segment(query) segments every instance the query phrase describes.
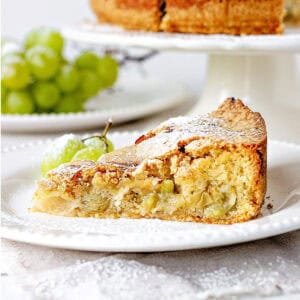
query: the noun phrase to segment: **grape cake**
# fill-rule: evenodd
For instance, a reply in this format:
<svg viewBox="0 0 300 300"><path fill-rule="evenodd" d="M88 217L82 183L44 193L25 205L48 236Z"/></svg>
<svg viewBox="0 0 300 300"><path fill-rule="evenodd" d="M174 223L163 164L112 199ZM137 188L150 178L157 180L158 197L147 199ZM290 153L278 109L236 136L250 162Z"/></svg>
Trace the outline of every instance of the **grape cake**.
<svg viewBox="0 0 300 300"><path fill-rule="evenodd" d="M263 202L266 189L267 136L265 122L259 113L253 112L238 99L228 98L221 104L217 110L202 116L172 118L137 139L134 145L115 150L100 157L98 162L83 160L64 164L49 172L44 179L40 180L33 198L33 211L50 213L56 215L78 217L113 218L125 217L132 218L157 218L166 220L226 224L246 221L258 216Z"/></svg>

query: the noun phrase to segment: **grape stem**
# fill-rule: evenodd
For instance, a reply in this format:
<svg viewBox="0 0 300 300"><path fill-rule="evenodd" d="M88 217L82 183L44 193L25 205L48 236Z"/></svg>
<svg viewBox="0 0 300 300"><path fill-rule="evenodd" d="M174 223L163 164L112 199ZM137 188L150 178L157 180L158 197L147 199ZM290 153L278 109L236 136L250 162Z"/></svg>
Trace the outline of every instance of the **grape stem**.
<svg viewBox="0 0 300 300"><path fill-rule="evenodd" d="M105 146L105 150L106 152L109 146L107 142L106 136L108 132L112 125L112 120L110 119L108 119L107 123L106 121L105 127L102 132L101 135L96 135L90 136L86 138L82 139L82 143L83 142L89 139L94 138L95 138L95 137L100 139L103 140Z"/></svg>
<svg viewBox="0 0 300 300"><path fill-rule="evenodd" d="M104 137L108 134L107 133L111 127L112 125L112 121L110 118L106 123L105 127L101 135L103 137Z"/></svg>
<svg viewBox="0 0 300 300"><path fill-rule="evenodd" d="M138 63L142 63L155 56L160 53L158 52L160 51L153 50L141 55L133 55L124 50L110 48L103 51L105 55L118 56L120 56L119 57L118 61L120 66L126 65L126 64L131 62ZM79 49L80 51L87 50L86 48L82 47L75 43L71 44L75 49ZM87 49L94 51L95 52L99 52L98 49L99 48L91 47Z"/></svg>
<svg viewBox="0 0 300 300"><path fill-rule="evenodd" d="M135 56L127 54L125 54L121 60L120 59L119 63L121 66L127 63L128 62L132 62L141 63L158 54L158 51L153 50L141 56Z"/></svg>

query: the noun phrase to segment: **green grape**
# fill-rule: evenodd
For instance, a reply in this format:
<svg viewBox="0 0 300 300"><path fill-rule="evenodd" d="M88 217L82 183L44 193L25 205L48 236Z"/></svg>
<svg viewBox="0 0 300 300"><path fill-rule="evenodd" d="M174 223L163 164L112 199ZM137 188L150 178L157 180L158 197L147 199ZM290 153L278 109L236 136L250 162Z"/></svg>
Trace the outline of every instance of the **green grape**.
<svg viewBox="0 0 300 300"><path fill-rule="evenodd" d="M113 151L114 149L114 147L111 141L105 136L100 136L98 137L93 137L89 138L84 141L85 146L90 148L97 149L98 149L99 153L99 156Z"/></svg>
<svg viewBox="0 0 300 300"><path fill-rule="evenodd" d="M173 180L167 179L165 180L163 180L160 187L161 191L161 192L166 193L173 193L174 189L174 184Z"/></svg>
<svg viewBox="0 0 300 300"><path fill-rule="evenodd" d="M26 64L25 60L18 56L14 55L11 55L2 60L2 81L4 86L8 88L15 89L22 89L26 87L31 82L30 71L27 64Z"/></svg>
<svg viewBox="0 0 300 300"><path fill-rule="evenodd" d="M100 136L95 136L93 137L88 137L88 138L84 140L84 143L86 147L99 148L103 148L104 141L103 140Z"/></svg>
<svg viewBox="0 0 300 300"><path fill-rule="evenodd" d="M101 135L103 136L96 136L88 138L84 140L84 143L87 148L95 149L99 152L99 156L103 156L102 155L113 151L114 149L113 143L105 136Z"/></svg>
<svg viewBox="0 0 300 300"><path fill-rule="evenodd" d="M50 29L45 28L41 33L38 39L38 43L41 45L43 45L51 48L59 54L61 54L64 46L64 40L61 34L57 31Z"/></svg>
<svg viewBox="0 0 300 300"><path fill-rule="evenodd" d="M204 212L204 216L208 218L219 218L223 217L226 213L226 209L223 206L223 205L216 203L211 205L206 208L205 208Z"/></svg>
<svg viewBox="0 0 300 300"><path fill-rule="evenodd" d="M25 38L24 45L25 49L29 49L38 44L38 37L40 33L39 33L41 30L41 28L37 28L32 30L27 34Z"/></svg>
<svg viewBox="0 0 300 300"><path fill-rule="evenodd" d="M112 142L108 140L106 136L93 136L95 137L91 137L84 140L84 145L87 146L74 156L73 160L88 159L96 161L104 154L111 152L114 148Z"/></svg>
<svg viewBox="0 0 300 300"><path fill-rule="evenodd" d="M106 153L112 152L114 150L114 146L112 142L106 137L105 136L106 149Z"/></svg>
<svg viewBox="0 0 300 300"><path fill-rule="evenodd" d="M4 85L2 80L1 83L1 99L7 98L6 97L8 93L7 89Z"/></svg>
<svg viewBox="0 0 300 300"><path fill-rule="evenodd" d="M87 147L80 150L73 156L72 161L81 160L90 160L97 161L101 154L99 150L99 149L91 147Z"/></svg>
<svg viewBox="0 0 300 300"><path fill-rule="evenodd" d="M36 82L33 86L32 90L35 102L36 102L38 108L40 108L43 110L47 110L53 108L59 100L60 96L60 92L58 88L54 83L50 82Z"/></svg>
<svg viewBox="0 0 300 300"><path fill-rule="evenodd" d="M109 122L107 122L105 127L101 135L93 136L87 138L83 140L83 141L85 148L82 149L77 153L74 156L72 160L90 160L97 161L102 155L110 152L114 150L114 147L112 143L106 136L107 133L112 124L110 120Z"/></svg>
<svg viewBox="0 0 300 300"><path fill-rule="evenodd" d="M26 52L25 56L28 64L33 75L38 79L45 80L50 78L54 76L57 72L59 67L60 61L59 56L50 48L43 46L34 46Z"/></svg>
<svg viewBox="0 0 300 300"><path fill-rule="evenodd" d="M1 83L1 113L6 113L7 109L7 96L8 92L4 85L3 84L2 80Z"/></svg>
<svg viewBox="0 0 300 300"><path fill-rule="evenodd" d="M43 155L41 165L41 171L43 176L45 176L47 172L57 167L66 162L70 162L75 154L85 146L80 139L76 136L72 134L68 134L60 137L53 142L46 151Z"/></svg>
<svg viewBox="0 0 300 300"><path fill-rule="evenodd" d="M40 28L32 30L26 37L25 40L25 49L29 49L37 45L45 46L50 48L56 52L57 54L61 55L63 49L64 43L64 42L63 38L59 32L52 29L46 28Z"/></svg>
<svg viewBox="0 0 300 300"><path fill-rule="evenodd" d="M1 98L1 112L2 114L6 114L7 112L7 98Z"/></svg>
<svg viewBox="0 0 300 300"><path fill-rule="evenodd" d="M62 92L71 92L75 90L78 86L79 85L80 75L78 71L74 66L70 65L66 65L61 68L61 69L58 75L57 76L56 81Z"/></svg>
<svg viewBox="0 0 300 300"><path fill-rule="evenodd" d="M54 109L55 112L58 113L73 113L83 111L83 103L81 99L75 94L65 94L57 104Z"/></svg>
<svg viewBox="0 0 300 300"><path fill-rule="evenodd" d="M106 153L107 153L106 150L108 148L106 144L105 143L105 137L101 138L102 137L92 137L85 140L84 143L87 148L93 149L98 152L98 156L96 160L101 156Z"/></svg>
<svg viewBox="0 0 300 300"><path fill-rule="evenodd" d="M29 93L25 91L13 91L8 94L7 99L6 108L6 112L10 114L30 114L34 112L34 104L31 97Z"/></svg>
<svg viewBox="0 0 300 300"><path fill-rule="evenodd" d="M114 150L114 146L112 142L105 136L103 137L101 137L102 144L103 154L111 152Z"/></svg>
<svg viewBox="0 0 300 300"><path fill-rule="evenodd" d="M110 56L104 56L103 58L99 58L99 59L97 67L97 72L101 80L103 87L106 88L110 87L116 82L118 75L118 71L119 67L118 63L115 59Z"/></svg>
<svg viewBox="0 0 300 300"><path fill-rule="evenodd" d="M83 106L84 104L90 97L86 94L84 94L82 90L77 90L76 93L78 99L82 104Z"/></svg>
<svg viewBox="0 0 300 300"><path fill-rule="evenodd" d="M99 58L98 57L95 53L89 51L85 51L78 56L75 61L75 65L79 68L85 69L89 69L96 70L97 68Z"/></svg>
<svg viewBox="0 0 300 300"><path fill-rule="evenodd" d="M79 93L82 97L82 98L86 99L96 95L100 90L102 86L100 79L96 72L94 72L90 70L81 70L80 75L80 80Z"/></svg>

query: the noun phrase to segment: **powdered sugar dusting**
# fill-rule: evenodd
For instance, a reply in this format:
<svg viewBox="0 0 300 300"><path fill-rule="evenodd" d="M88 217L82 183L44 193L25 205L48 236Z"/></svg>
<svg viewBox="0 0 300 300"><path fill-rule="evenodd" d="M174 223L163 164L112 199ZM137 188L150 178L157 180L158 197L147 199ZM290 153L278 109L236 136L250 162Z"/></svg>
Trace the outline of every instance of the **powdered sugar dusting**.
<svg viewBox="0 0 300 300"><path fill-rule="evenodd" d="M146 160L163 157L173 150L177 150L181 142L185 145L189 141L208 137L213 141L224 141L227 143L259 143L265 135L265 130L253 121L244 120L237 122L227 120L220 117L214 117L210 114L200 116L172 118L161 124L154 131L150 131L149 138L145 137L142 141L134 146L112 152L101 157L100 163L110 163L116 165L122 165L130 167L135 166Z"/></svg>
<svg viewBox="0 0 300 300"><path fill-rule="evenodd" d="M172 118L161 124L158 128L168 127L172 132L176 131L180 131L181 139L183 140L192 136L205 137L211 137L216 139L225 140L229 142L252 141L259 139L264 133L262 129L253 127L245 128L238 130L234 129L235 125L232 129L232 124L227 124L223 119L219 118L213 117L209 114L204 115L191 117L182 117ZM163 134L166 132L162 131L161 133Z"/></svg>
<svg viewBox="0 0 300 300"><path fill-rule="evenodd" d="M66 146L70 141L74 140L79 141L79 139L76 135L72 134L66 134L56 139L50 146L46 152L48 152L48 151L55 157L63 152Z"/></svg>

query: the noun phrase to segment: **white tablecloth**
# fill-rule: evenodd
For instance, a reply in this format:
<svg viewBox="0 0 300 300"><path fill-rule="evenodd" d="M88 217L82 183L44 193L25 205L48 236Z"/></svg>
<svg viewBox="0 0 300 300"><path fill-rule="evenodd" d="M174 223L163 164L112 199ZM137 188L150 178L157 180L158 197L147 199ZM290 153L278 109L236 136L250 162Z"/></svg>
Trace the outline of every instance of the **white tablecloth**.
<svg viewBox="0 0 300 300"><path fill-rule="evenodd" d="M28 245L4 240L2 246L2 292L5 299L59 299L64 300L87 299L91 300L106 299L241 299L249 299L253 296L257 297L286 295L286 299L296 299L300 292L300 231L279 236L259 241L226 247L188 251L146 254L128 254L96 253L54 249Z"/></svg>
<svg viewBox="0 0 300 300"><path fill-rule="evenodd" d="M92 300L97 299L259 299L264 296L270 299L300 299L300 231L259 241L232 246L200 250L164 253L132 254L97 253L53 249L4 240L2 242L2 271L2 299L38 299L61 299L66 300L87 299ZM150 118L127 124L114 130L144 130L172 115L183 114L189 109L188 105ZM8 146L18 143L35 140L56 135L2 134L2 147Z"/></svg>

